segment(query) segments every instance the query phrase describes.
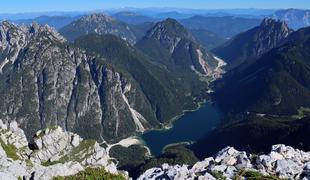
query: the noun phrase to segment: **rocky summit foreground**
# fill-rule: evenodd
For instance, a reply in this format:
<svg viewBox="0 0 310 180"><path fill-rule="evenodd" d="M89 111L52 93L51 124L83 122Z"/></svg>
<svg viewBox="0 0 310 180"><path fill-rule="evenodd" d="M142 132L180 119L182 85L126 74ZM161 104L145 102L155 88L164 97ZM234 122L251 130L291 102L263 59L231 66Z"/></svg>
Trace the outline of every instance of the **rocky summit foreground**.
<svg viewBox="0 0 310 180"><path fill-rule="evenodd" d="M50 127L36 133L30 146L23 131L18 127L16 122L13 122L8 125L4 124L0 119L0 179L3 180L28 179L51 179L58 176L67 176L76 174L81 171L85 170L86 167L98 167L103 168L108 172L114 174L118 174L116 167L107 154L105 149L100 146L96 141L90 140L84 140L79 136L73 133L63 131L60 127Z"/></svg>
<svg viewBox="0 0 310 180"><path fill-rule="evenodd" d="M188 179L210 180L223 179L271 179L275 180L280 179L301 179L305 180L310 179L310 152L305 152L280 144L272 146L271 152L267 155L256 155L252 154L250 155L245 152L236 151L233 147L227 147L219 152L213 159L213 157L207 158L201 162L197 162L194 166L190 167L186 165L180 165L170 166L167 164L163 164L162 167L149 169L137 179L139 180L160 179L175 179L179 180Z"/></svg>
<svg viewBox="0 0 310 180"><path fill-rule="evenodd" d="M73 133L64 131L59 127L50 127L37 132L29 144L23 131L17 125L14 121L9 124L5 124L0 120L0 180L31 179L53 179L54 177L75 175L89 167L103 168L107 172L113 174L122 174L122 177L130 179L125 172L118 171L115 164L111 160L105 149L99 145L96 141L90 140L84 140L79 136ZM280 144L272 146L272 150L269 154L265 155L248 154L243 151L238 151L231 147L227 147L219 152L215 157L210 157L197 163L191 167L187 165L178 165L172 166L165 164L160 167L147 170L137 179L141 180L158 179L174 180L195 179L207 180L220 179L296 179L310 179L310 152L306 152Z"/></svg>

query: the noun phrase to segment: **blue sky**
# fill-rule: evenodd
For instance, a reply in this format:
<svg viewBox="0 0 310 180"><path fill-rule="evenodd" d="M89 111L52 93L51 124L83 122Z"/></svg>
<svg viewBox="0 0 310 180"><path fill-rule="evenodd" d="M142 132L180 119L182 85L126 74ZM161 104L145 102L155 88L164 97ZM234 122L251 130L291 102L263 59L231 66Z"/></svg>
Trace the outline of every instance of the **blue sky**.
<svg viewBox="0 0 310 180"><path fill-rule="evenodd" d="M1 4L0 9L0 13L32 12L55 11L81 11L99 9L105 9L127 7L136 7L140 8L145 7L167 7L188 8L211 9L217 9L240 8L263 8L268 9L291 8L297 8L310 9L310 0L0 0Z"/></svg>

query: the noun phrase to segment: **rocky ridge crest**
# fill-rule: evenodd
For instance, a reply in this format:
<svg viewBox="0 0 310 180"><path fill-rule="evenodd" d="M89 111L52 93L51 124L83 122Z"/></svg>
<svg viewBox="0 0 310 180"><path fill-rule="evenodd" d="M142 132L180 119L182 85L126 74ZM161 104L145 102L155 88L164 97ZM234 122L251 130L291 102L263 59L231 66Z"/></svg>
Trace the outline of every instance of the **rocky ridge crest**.
<svg viewBox="0 0 310 180"><path fill-rule="evenodd" d="M7 21L0 22L0 57L2 57L5 59L0 61L0 72L2 73L3 67L9 63L14 63L18 56L21 50L25 47L30 43L31 39L39 38L39 40L43 41L48 39L54 41L65 42L66 40L53 28L47 25L43 26L37 25L39 24L34 23L28 26L24 25L22 26L18 26L14 24Z"/></svg>

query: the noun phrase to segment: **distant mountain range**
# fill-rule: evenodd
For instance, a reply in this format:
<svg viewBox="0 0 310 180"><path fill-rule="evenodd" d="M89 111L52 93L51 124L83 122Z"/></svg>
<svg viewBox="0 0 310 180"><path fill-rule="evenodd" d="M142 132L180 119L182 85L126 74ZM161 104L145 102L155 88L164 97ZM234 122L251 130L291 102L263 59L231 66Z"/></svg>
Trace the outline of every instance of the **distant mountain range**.
<svg viewBox="0 0 310 180"><path fill-rule="evenodd" d="M158 19L142 15L134 12L127 11L124 11L113 14L112 17L129 24L135 24L133 25L140 24L141 24L149 22L154 22L158 21Z"/></svg>
<svg viewBox="0 0 310 180"><path fill-rule="evenodd" d="M75 17L67 16L41 16L31 19L21 19L13 21L14 22L18 24L24 24L29 25L34 22L43 25L47 24L52 27L53 27L58 30L76 20L81 17L79 16L73 16Z"/></svg>
<svg viewBox="0 0 310 180"><path fill-rule="evenodd" d="M208 31L210 30L202 29L190 29L191 32L197 41L198 41L207 48L209 49L213 49L213 48L217 47L227 41L228 40L215 33Z"/></svg>
<svg viewBox="0 0 310 180"><path fill-rule="evenodd" d="M206 48L214 48L223 43L228 39L240 33L248 30L258 25L263 17L268 17L278 19L287 22L289 26L295 30L309 25L309 11L305 10L291 9L274 11L270 10L241 9L239 10L198 10L194 11L189 9L144 9L127 8L123 9L115 10L112 11L106 10L107 13L117 20L127 24L127 25L133 32L126 32L130 34L133 33L136 37L137 41L143 37L153 24L163 19L170 18L178 19L184 26L192 32L196 39L198 39ZM90 12L52 12L43 14L45 13L19 14L3 14L1 19L11 19L18 24L30 24L33 22L43 25L47 24L52 27L58 30L69 24Z"/></svg>
<svg viewBox="0 0 310 180"><path fill-rule="evenodd" d="M273 14L276 11L273 9L206 9L199 9L165 8L121 8L119 9L109 9L89 11L73 11L65 12L59 11L43 12L9 13L0 13L0 19L16 20L23 19L33 19L40 16L72 16L70 17L85 15L95 13L105 13L111 15L121 12L133 12L141 15L158 18L157 16L163 14L161 13L168 14L166 13L176 12L181 14L185 14L193 16L195 15L214 14L239 15L261 16ZM167 16L163 18L168 18Z"/></svg>
<svg viewBox="0 0 310 180"><path fill-rule="evenodd" d="M62 12L64 11L53 11L51 12L34 12L16 13L0 13L0 19L7 20L16 21L14 20L29 19L34 19L41 16L61 16L72 17L84 15L89 13L88 12L74 11Z"/></svg>
<svg viewBox="0 0 310 180"><path fill-rule="evenodd" d="M110 16L104 15L110 18L102 18L96 22L91 23L96 29L88 26L86 30L83 24L78 28L79 23L83 23L83 18L92 16L94 21L94 14L90 15L68 16L41 16L31 19L20 19L12 21L15 23L29 25L34 22L43 25L47 24L52 27L58 30L71 41L80 36L81 35L91 33L95 31L99 31L105 29L104 34L111 33L134 43L138 40L141 39L152 26L161 19L167 17L176 17L179 19L191 16L183 16L178 14L174 16L170 13L158 18L154 18L133 12L119 12ZM233 18L224 16L225 17L194 17L187 19L182 19L181 21L193 34L206 48L214 48L227 40L227 38L253 27L258 24L258 20L252 20L248 18L240 18L240 21L236 20L236 24L235 28L228 29L224 31L218 31L222 28L227 28L225 23ZM242 28L243 24L253 21L252 25L246 25ZM70 31L74 34L69 34L65 32ZM67 29L75 29L75 32ZM102 16L104 14L96 14ZM72 24L74 21L77 24ZM120 30L120 33L115 31ZM97 26L101 24L102 27Z"/></svg>
<svg viewBox="0 0 310 180"><path fill-rule="evenodd" d="M310 10L289 9L288 9L284 10L280 10L275 12L271 17L277 19L284 21L286 21L289 25L292 28L296 30L303 27L310 26Z"/></svg>
<svg viewBox="0 0 310 180"><path fill-rule="evenodd" d="M111 14L118 12L125 11L136 12L144 15L158 18L159 15L163 18L170 18L162 15L173 15L178 14L185 15L188 17L198 15L214 15L219 14L249 16L254 16L259 17L268 15L272 14L277 10L271 9L250 9L252 8L246 9L197 9L177 8L120 8L122 9L107 10L108 13ZM172 18L174 17L169 17Z"/></svg>
<svg viewBox="0 0 310 180"><path fill-rule="evenodd" d="M231 16L219 17L194 16L194 17L189 18L180 20L180 21L186 28L191 29L202 29L210 31L215 33L221 37L227 39L225 38L230 38L236 35L241 32L243 32L256 26L261 22L261 19L257 19L241 18Z"/></svg>

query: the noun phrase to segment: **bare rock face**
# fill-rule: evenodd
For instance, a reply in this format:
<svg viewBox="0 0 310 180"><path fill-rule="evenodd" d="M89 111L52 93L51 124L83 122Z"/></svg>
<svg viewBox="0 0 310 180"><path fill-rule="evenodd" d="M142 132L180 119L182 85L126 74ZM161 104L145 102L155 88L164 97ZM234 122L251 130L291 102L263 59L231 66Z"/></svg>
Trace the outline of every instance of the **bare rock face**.
<svg viewBox="0 0 310 180"><path fill-rule="evenodd" d="M23 148L28 146L28 142L24 133L18 126L16 121L12 121L9 125L4 124L1 120L0 122L0 126L1 132L0 136L3 142L7 144L11 144L17 148Z"/></svg>
<svg viewBox="0 0 310 180"><path fill-rule="evenodd" d="M309 172L310 152L305 152L281 144L272 146L271 154L257 156L249 155L245 152L236 151L233 147L228 147L222 150L214 157L207 158L203 161L197 163L191 167L185 165L179 166L181 165L170 166L167 164L163 164L162 167L149 169L139 177L139 180L154 179L158 178L175 179L218 179L215 174L220 174L227 179L234 179L235 177L244 178L240 172L249 171L256 172L266 176L275 176L282 179L310 179Z"/></svg>
<svg viewBox="0 0 310 180"><path fill-rule="evenodd" d="M30 26L17 26L8 22L2 22L0 25L0 57L5 57L4 59L0 58L0 117L5 123L16 121L25 132L29 140L35 132L50 126L57 125L68 131L75 132L87 139L94 139L101 143L108 141L116 141L134 134L143 131L159 124L159 122L148 122L150 119L144 118L145 114L154 114L151 107L143 108L144 104L140 102L148 102L146 96L141 96L143 92L134 79L125 73L120 72L106 63L106 60L102 58L89 56L81 49L67 45L66 40L53 29L47 26L41 26L34 24ZM135 109L148 109L144 112L139 112ZM77 141L72 142L76 145ZM153 117L150 121L154 121Z"/></svg>
<svg viewBox="0 0 310 180"><path fill-rule="evenodd" d="M50 128L47 128L41 131L37 132L34 138L34 146L37 147L38 151L33 152L30 157L33 162L37 162L39 164L45 163L62 162L74 160L79 162L83 165L86 166L90 164L94 165L105 166L107 165L107 158L108 156L104 149L100 147L96 141L88 140L84 140L76 134L69 132L65 132L59 127L54 127ZM86 155L80 154L82 151ZM106 157L105 159L102 157Z"/></svg>
<svg viewBox="0 0 310 180"><path fill-rule="evenodd" d="M27 44L31 39L35 37L40 37L42 41L43 40L47 40L48 39L53 40L57 40L61 42L65 42L65 39L61 36L60 36L56 30L52 28L47 25L43 26L39 26L38 24L31 24L33 25L27 27L23 26L19 27L6 21L0 23L0 53L3 60L1 58L0 65L0 71L2 74L2 68L8 63L14 63L17 57L20 52Z"/></svg>
<svg viewBox="0 0 310 180"><path fill-rule="evenodd" d="M56 176L66 176L73 175L83 170L87 167L104 167L106 171L115 174L119 173L116 168L116 165L110 161L105 149L100 146L96 141L90 140L85 140L73 133L64 131L59 127L50 127L36 133L33 140L33 144L34 150L28 148L28 143L22 129L18 127L16 122L11 122L9 128L0 119L0 129L1 133L0 142L0 177L6 179L16 179L20 177L27 179L33 178L34 179L51 179Z"/></svg>

